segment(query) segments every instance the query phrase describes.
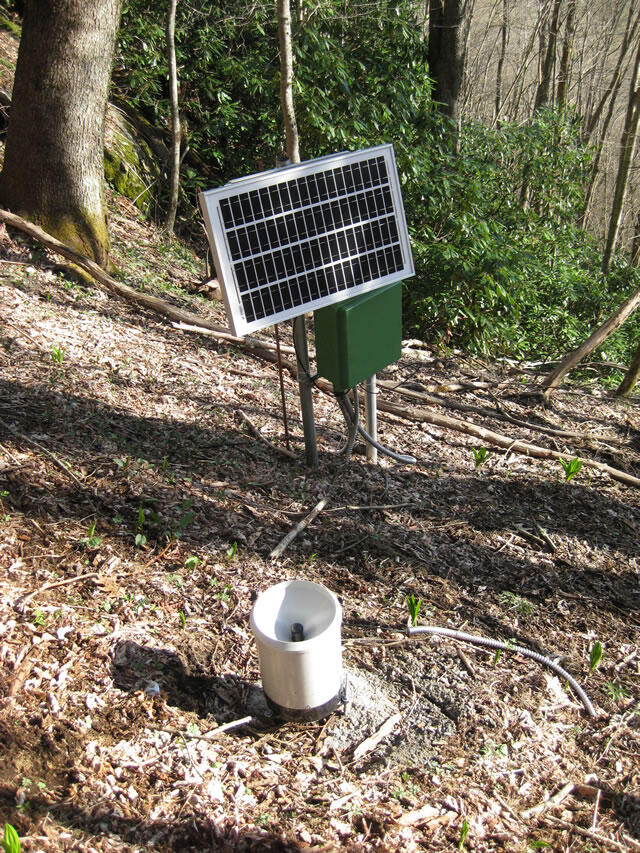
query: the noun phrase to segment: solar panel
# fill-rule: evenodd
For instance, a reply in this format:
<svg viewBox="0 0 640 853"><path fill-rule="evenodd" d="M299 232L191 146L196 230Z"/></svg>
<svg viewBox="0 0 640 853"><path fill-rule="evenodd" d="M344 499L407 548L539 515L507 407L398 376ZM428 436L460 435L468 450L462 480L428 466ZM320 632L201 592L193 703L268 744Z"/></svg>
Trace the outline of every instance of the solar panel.
<svg viewBox="0 0 640 853"><path fill-rule="evenodd" d="M201 193L200 201L231 328L238 336L401 279L414 273L412 257L392 145L384 145L365 150L332 155L235 180L224 186Z"/></svg>

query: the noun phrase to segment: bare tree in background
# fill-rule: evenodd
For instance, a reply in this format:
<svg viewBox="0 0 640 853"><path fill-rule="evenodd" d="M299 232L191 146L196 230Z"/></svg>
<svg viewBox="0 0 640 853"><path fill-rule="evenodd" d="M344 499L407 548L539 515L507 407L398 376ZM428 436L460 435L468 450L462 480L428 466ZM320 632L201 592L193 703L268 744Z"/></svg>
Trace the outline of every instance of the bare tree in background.
<svg viewBox="0 0 640 853"><path fill-rule="evenodd" d="M177 0L169 0L169 8L167 20L167 53L169 69L170 102L171 118L170 176L169 185L169 203L164 228L167 234L172 234L174 230L178 203L179 183L181 131L178 98L177 66L175 44L175 28Z"/></svg>
<svg viewBox="0 0 640 853"><path fill-rule="evenodd" d="M286 138L286 154L291 163L300 163L299 142L298 131L293 99L293 65L290 0L277 0L278 29L279 33L281 74L280 87L281 106Z"/></svg>
<svg viewBox="0 0 640 853"><path fill-rule="evenodd" d="M544 48L544 59L541 55L541 69L534 105L534 112L549 102L553 92L552 81L555 63L560 11L563 0L554 0L551 16L546 29L541 31L541 54Z"/></svg>
<svg viewBox="0 0 640 853"><path fill-rule="evenodd" d="M608 273L612 257L619 235L624 201L628 183L630 170L636 147L638 127L640 119L640 44L639 44L634 61L626 113L620 146L621 146L615 189L602 263L602 269L604 273Z"/></svg>
<svg viewBox="0 0 640 853"><path fill-rule="evenodd" d="M557 77L556 104L560 108L564 108L566 105L569 82L571 60L573 52L573 48L575 31L576 7L576 0L568 0L568 6L563 39L561 60Z"/></svg>

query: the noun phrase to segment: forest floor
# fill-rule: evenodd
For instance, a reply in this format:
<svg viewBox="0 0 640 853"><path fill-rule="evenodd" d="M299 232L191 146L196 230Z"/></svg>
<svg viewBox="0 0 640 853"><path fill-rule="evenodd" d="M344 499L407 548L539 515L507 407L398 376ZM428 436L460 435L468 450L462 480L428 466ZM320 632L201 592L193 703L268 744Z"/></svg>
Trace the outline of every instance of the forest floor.
<svg viewBox="0 0 640 853"><path fill-rule="evenodd" d="M640 850L640 491L585 463L595 459L640 478L640 400L618 401L597 383L565 384L547 410L535 400L536 377L522 366L432 352L414 344L382 376L399 387L379 396L406 405L403 389L430 393L428 408L586 461L570 481L558 460L542 460L486 444L451 429L380 413L379 436L384 445L416 455L416 465L368 464L360 442L348 462L340 453L346 430L333 397L314 390L320 461L316 470L305 467L296 381L285 372L284 383L294 459L278 451L285 443L277 368L237 346L176 328L156 315L72 279L16 232L2 234L0 267L0 819L16 827L25 851L347 850L351 851ZM343 658L350 685L350 705L319 722L280 723L265 706L249 616L255 594L289 577L311 579L339 594L343 609ZM126 282L225 325L222 306L196 293L204 265L177 243L168 244L121 199L115 199L111 219L116 261ZM532 659L448 639L406 638L408 595L423 599L418 621L517 643L554 658L583 686L596 709L592 718L563 679ZM327 505L276 560L269 552L324 497ZM267 442L250 433L241 409ZM218 726L247 718L243 724L218 732Z"/></svg>

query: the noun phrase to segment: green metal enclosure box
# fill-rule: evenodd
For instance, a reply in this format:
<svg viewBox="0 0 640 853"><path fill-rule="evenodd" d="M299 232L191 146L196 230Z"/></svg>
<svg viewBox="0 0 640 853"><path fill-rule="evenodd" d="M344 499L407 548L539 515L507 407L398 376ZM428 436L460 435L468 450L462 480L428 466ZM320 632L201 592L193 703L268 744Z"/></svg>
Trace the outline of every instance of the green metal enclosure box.
<svg viewBox="0 0 640 853"><path fill-rule="evenodd" d="M341 392L351 388L400 358L401 354L402 320L402 283L398 282L314 311L317 374L333 382L335 392Z"/></svg>

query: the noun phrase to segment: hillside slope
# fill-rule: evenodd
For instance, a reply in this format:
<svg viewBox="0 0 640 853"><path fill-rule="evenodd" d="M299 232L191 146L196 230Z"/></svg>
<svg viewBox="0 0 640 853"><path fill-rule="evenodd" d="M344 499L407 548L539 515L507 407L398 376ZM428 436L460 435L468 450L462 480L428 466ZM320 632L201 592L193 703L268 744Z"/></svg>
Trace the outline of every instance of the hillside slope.
<svg viewBox="0 0 640 853"><path fill-rule="evenodd" d="M367 465L360 444L347 465L339 454L345 430L333 398L315 391L321 466L305 469L295 381L285 373L284 381L295 462L247 432L240 409L273 445L284 446L277 370L243 351L197 334L178 332L160 318L69 280L17 234L1 234L0 285L0 703L0 817L17 827L25 851L260 850L451 850L468 826L464 849L520 851L536 839L558 849L636 849L640 847L639 578L640 492L585 467L568 483L561 465L492 449L476 468L473 441L451 430L380 416L381 441L419 457L416 466ZM519 438L640 474L640 425L637 402L617 402L595 386L566 388L548 412L531 404L529 373L413 348L384 377L432 392L432 407ZM288 577L307 577L334 589L344 602L344 659L351 683L351 709L319 723L278 725L264 707L248 617L254 593ZM116 260L128 282L224 324L220 306L189 294L205 271L184 246L166 245L125 200L115 199L111 218ZM554 657L585 686L599 716L591 720L556 675L530 660L446 640L407 640L397 633L407 622L406 596L423 599L420 621L515 642ZM276 561L269 551L323 496L328 505ZM393 717L391 733L357 761L353 749ZM216 726L248 716L252 721L215 737ZM588 678L589 654L599 640L603 658ZM560 791L557 803L528 815L522 813Z"/></svg>

